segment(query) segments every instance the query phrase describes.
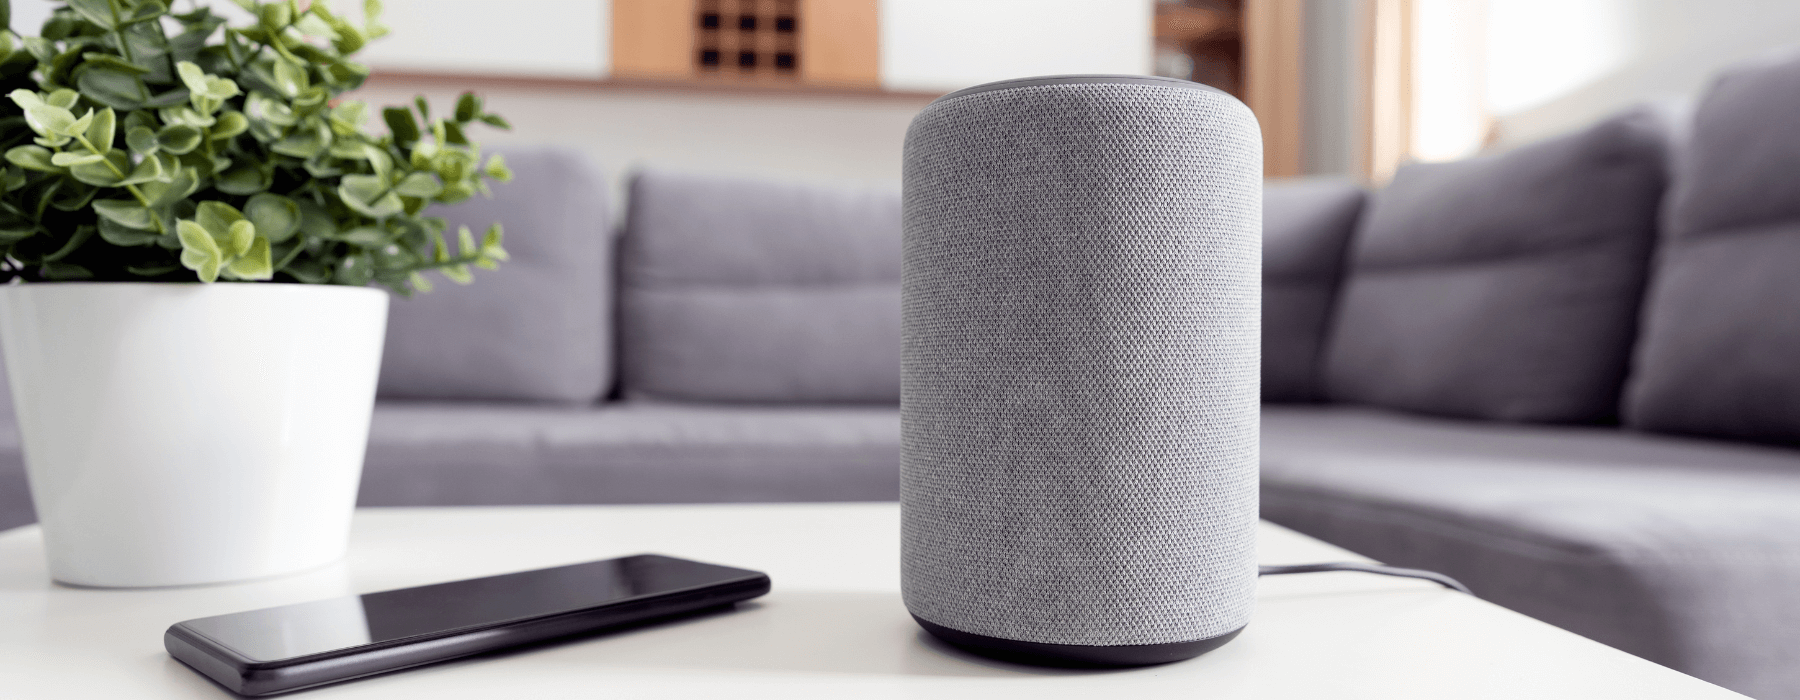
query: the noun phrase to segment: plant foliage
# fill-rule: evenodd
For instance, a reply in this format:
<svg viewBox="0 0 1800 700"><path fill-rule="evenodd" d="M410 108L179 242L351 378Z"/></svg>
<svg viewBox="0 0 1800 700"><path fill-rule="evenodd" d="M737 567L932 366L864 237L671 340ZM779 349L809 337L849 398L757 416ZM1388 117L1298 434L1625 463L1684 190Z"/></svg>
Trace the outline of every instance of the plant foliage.
<svg viewBox="0 0 1800 700"><path fill-rule="evenodd" d="M369 71L348 57L387 30L378 23L380 0L366 0L361 26L333 13L319 0L302 9L295 1L233 0L257 18L253 26L233 27L204 5L178 15L160 0L69 0L52 14L35 38L0 31L0 121L0 186L0 280L194 281L263 280L360 285L376 282L403 293L431 288L420 272L435 269L451 280L467 283L471 265L488 268L507 258L497 223L478 241L465 226L450 246L444 219L422 215L431 203L455 203L487 190L486 179L505 181L512 176L498 155L484 161L466 131L476 122L508 129L473 93L463 93L451 113L433 121L425 101L381 111L388 135L368 131L369 108L362 102L334 98L361 85ZM8 0L0 0L0 27L11 18Z"/></svg>

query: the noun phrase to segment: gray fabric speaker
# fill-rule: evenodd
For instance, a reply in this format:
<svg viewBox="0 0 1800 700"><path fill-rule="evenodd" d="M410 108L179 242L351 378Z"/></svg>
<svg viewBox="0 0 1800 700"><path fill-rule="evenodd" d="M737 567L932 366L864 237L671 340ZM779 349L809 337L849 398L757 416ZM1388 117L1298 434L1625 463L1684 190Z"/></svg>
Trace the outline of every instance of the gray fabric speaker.
<svg viewBox="0 0 1800 700"><path fill-rule="evenodd" d="M902 587L906 605L919 623L940 638L979 653L1033 662L1069 665L1136 665L1185 659L1225 643L1246 625L1253 605L1257 511L1260 311L1261 144L1258 124L1248 108L1223 92L1187 81L1131 76L1063 76L991 83L946 95L923 110L911 124L905 144L902 393Z"/></svg>

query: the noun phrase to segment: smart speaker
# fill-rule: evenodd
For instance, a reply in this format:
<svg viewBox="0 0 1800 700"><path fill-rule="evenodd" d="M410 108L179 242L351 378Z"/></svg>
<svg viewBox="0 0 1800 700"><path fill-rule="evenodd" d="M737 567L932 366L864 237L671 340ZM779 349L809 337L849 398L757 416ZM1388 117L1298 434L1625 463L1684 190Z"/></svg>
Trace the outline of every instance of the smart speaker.
<svg viewBox="0 0 1800 700"><path fill-rule="evenodd" d="M902 586L906 606L923 628L954 645L991 656L1058 665L1139 665L1187 659L1228 642L1247 624L1253 605L1257 500L1260 319L1261 148L1259 126L1248 108L1224 92L1188 81L1136 76L1059 76L997 82L954 92L927 106L912 122L905 142L902 400Z"/></svg>

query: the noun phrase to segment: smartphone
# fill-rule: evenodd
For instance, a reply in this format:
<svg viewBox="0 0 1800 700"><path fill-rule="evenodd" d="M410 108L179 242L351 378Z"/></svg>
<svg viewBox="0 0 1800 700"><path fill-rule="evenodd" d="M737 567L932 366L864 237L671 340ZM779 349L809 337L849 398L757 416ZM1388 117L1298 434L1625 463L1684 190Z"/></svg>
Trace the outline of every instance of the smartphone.
<svg viewBox="0 0 1800 700"><path fill-rule="evenodd" d="M759 572L652 554L642 555L303 603L178 622L165 632L165 648L175 658L238 694L257 696L292 691L535 642L730 606L766 594L772 583L767 575Z"/></svg>

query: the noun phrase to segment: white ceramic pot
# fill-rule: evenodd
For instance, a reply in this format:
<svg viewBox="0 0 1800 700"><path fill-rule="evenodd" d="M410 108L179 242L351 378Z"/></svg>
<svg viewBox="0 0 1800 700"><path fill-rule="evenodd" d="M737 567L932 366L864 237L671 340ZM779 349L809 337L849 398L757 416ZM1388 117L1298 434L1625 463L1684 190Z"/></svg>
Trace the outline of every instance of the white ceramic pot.
<svg viewBox="0 0 1800 700"><path fill-rule="evenodd" d="M167 586L245 580L306 570L342 558L363 460L385 331L388 296L378 289L295 284L41 283L0 287L0 336L23 441L25 462L54 580L70 584L107 587Z"/></svg>

